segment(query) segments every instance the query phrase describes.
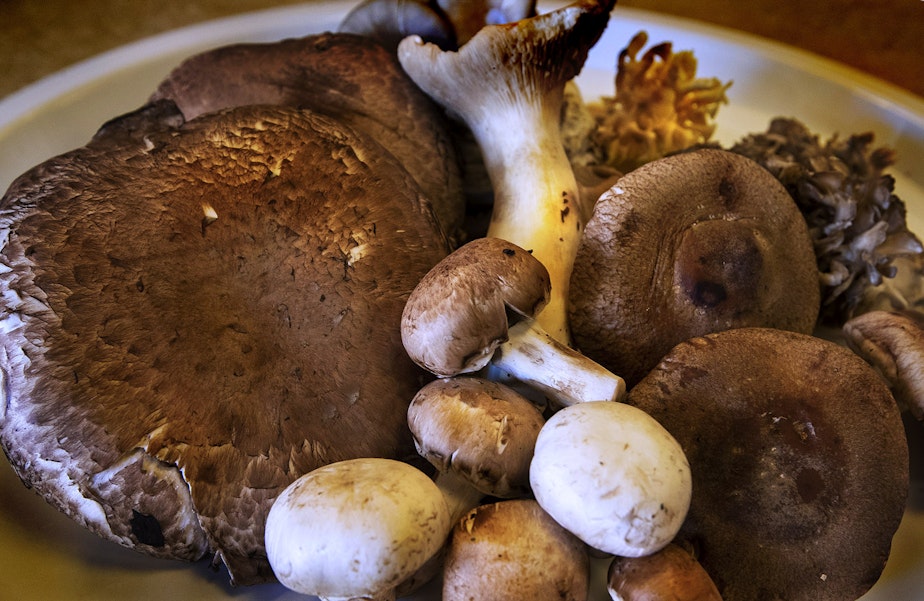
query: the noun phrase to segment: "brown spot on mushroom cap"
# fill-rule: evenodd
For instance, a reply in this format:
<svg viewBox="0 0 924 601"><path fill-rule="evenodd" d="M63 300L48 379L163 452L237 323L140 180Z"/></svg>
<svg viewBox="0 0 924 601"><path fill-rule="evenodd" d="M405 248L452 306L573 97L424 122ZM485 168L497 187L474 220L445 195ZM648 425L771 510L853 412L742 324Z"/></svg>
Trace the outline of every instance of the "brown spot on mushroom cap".
<svg viewBox="0 0 924 601"><path fill-rule="evenodd" d="M585 545L559 525L532 499L503 501L478 507L461 520L453 529L444 569L442 595L443 601L527 599L538 600L583 601L587 598L589 583L589 555Z"/></svg>
<svg viewBox="0 0 924 601"><path fill-rule="evenodd" d="M675 436L689 459L694 480L692 505L679 537L699 549L699 558L727 601L767 599L856 599L877 581L888 557L892 537L903 515L909 484L908 448L898 407L882 380L859 357L840 345L807 335L764 328L742 328L708 335L679 344L630 392L627 401L648 412Z"/></svg>
<svg viewBox="0 0 924 601"><path fill-rule="evenodd" d="M152 101L167 99L174 101L188 121L202 114L239 106L268 104L307 109L332 117L349 127L366 133L399 159L424 192L450 236L459 237L465 210L461 179L454 146L442 112L406 75L393 53L366 37L345 33L328 33L276 42L228 45L190 57L170 73L151 97Z"/></svg>
<svg viewBox="0 0 924 601"><path fill-rule="evenodd" d="M678 155L650 163L622 177L597 203L578 252L571 281L569 317L576 346L593 359L625 378L630 385L638 381L671 347L688 338L735 327L762 326L810 333L819 312L820 295L815 257L804 219L789 194L769 173L751 160L723 151L709 149Z"/></svg>
<svg viewBox="0 0 924 601"><path fill-rule="evenodd" d="M157 556L195 558L206 548L227 565L235 583L244 584L271 578L263 547L263 521L273 499L292 479L321 464L357 456L406 457L414 454L405 412L424 375L403 352L399 330L401 310L414 285L447 251L446 241L418 188L393 157L369 140L325 117L285 108L249 107L203 116L174 131L152 132L142 143L106 145L103 140L44 163L15 181L0 205L0 229L3 233L0 371L4 380L0 440L18 474L39 493L101 535ZM131 508L161 525L162 545L149 527L139 537ZM142 487L110 495L115 479ZM162 478L143 477L147 465L166 471ZM181 510L183 494L181 479L194 512ZM217 217L203 222L206 204ZM208 545L189 543L203 536Z"/></svg>

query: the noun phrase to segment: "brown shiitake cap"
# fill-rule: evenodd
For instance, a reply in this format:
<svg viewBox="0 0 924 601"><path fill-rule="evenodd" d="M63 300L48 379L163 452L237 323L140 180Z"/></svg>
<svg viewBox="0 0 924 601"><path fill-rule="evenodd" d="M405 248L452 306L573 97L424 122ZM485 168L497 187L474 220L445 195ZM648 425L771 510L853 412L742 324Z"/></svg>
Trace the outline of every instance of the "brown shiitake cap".
<svg viewBox="0 0 924 601"><path fill-rule="evenodd" d="M345 33L326 33L276 42L228 45L190 57L170 73L151 97L152 101L167 99L174 101L188 121L202 114L238 106L268 104L308 109L332 117L345 125L369 135L398 158L418 184L434 208L448 234L457 238L464 218L464 201L458 163L452 140L442 112L406 75L393 53L366 37Z"/></svg>
<svg viewBox="0 0 924 601"><path fill-rule="evenodd" d="M234 583L245 584L272 578L263 547L264 518L275 496L300 474L332 461L362 456L411 457L415 448L406 424L406 408L425 376L404 354L399 331L401 311L412 288L449 250L434 216L405 170L380 147L325 117L282 107L246 107L203 116L182 126L135 137L112 134L122 143L106 145L104 135L92 145L45 162L16 180L0 204L2 239L0 372L3 378L0 441L21 478L53 504L105 537L153 555L195 559L208 552L227 565Z"/></svg>
<svg viewBox="0 0 924 601"><path fill-rule="evenodd" d="M444 566L442 601L467 601L474 599L481 601L586 601L588 595L590 567L588 549L580 540L559 525L533 499L516 499L480 506L461 519L453 530Z"/></svg>
<svg viewBox="0 0 924 601"><path fill-rule="evenodd" d="M669 157L646 165L624 176L598 200L578 252L571 281L569 317L575 344L584 353L634 385L674 345L689 338L734 327L761 326L811 333L818 315L820 299L818 274L813 248L804 219L783 185L755 162L727 151L707 149Z"/></svg>
<svg viewBox="0 0 924 601"><path fill-rule="evenodd" d="M505 385L474 377L456 377L436 380L427 384L415 396L408 409L408 421L418 453L442 472L454 471L482 493L502 498L510 498L529 494L529 468L538 435L545 421L539 409L523 396Z"/></svg>
<svg viewBox="0 0 924 601"><path fill-rule="evenodd" d="M615 557L611 562L607 572L607 588L611 598L615 601L722 601L720 594L708 574L688 550L677 544L672 543L653 554L641 557Z"/></svg>
<svg viewBox="0 0 924 601"><path fill-rule="evenodd" d="M630 392L627 401L649 413L677 438L690 462L693 476L693 499L679 538L698 550L699 559L727 601L775 599L802 601L857 599L877 581L888 557L892 538L902 518L909 487L908 447L898 406L880 376L846 347L808 335L765 328L742 328L708 335L679 344Z"/></svg>

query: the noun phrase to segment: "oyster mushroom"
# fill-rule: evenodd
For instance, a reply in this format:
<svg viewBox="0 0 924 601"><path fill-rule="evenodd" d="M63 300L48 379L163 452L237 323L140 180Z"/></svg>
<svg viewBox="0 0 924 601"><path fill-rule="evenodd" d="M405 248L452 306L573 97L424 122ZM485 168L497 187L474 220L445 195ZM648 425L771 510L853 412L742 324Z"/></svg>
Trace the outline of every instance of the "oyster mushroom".
<svg viewBox="0 0 924 601"><path fill-rule="evenodd" d="M924 419L924 315L914 310L896 311L877 310L859 315L846 322L842 328L846 344L874 367L884 377L900 405L919 420Z"/></svg>
<svg viewBox="0 0 924 601"><path fill-rule="evenodd" d="M588 595L590 565L588 551L581 541L557 524L533 499L501 501L475 508L454 527L444 567L442 601L467 601L475 598L481 601L584 601Z"/></svg>
<svg viewBox="0 0 924 601"><path fill-rule="evenodd" d="M412 400L408 410L408 422L418 453L440 471L437 480L447 497L454 523L487 495L500 498L512 498L529 495L529 467L538 434L544 423L543 415L531 402L505 385L472 377L437 379L424 386Z"/></svg>
<svg viewBox="0 0 924 601"><path fill-rule="evenodd" d="M202 114L238 106L268 104L311 110L328 116L369 136L398 158L432 204L447 234L454 239L461 238L465 208L458 162L446 121L440 110L405 74L394 55L370 39L358 35L327 33L269 43L254 43L225 46L190 57L174 69L151 96L151 101L172 100L188 121Z"/></svg>
<svg viewBox="0 0 924 601"><path fill-rule="evenodd" d="M623 380L577 352L553 339L533 321L532 317L543 312L549 293L549 276L543 265L524 249L498 238L480 238L463 245L437 264L416 286L407 301L401 323L402 340L407 353L417 364L441 378L479 371L489 366L499 378L516 381L545 396L560 406L591 400L618 400L626 393ZM510 316L520 321L509 327Z"/></svg>
<svg viewBox="0 0 924 601"><path fill-rule="evenodd" d="M820 306L820 287L814 252L804 219L783 185L755 162L727 151L709 149L682 154L652 162L625 175L599 199L578 251L571 283L570 318L575 344L584 354L624 377L631 387L674 346L691 337L735 327L764 326L810 333L815 325Z"/></svg>
<svg viewBox="0 0 924 601"><path fill-rule="evenodd" d="M296 477L323 464L358 456L413 457L414 447L406 425L406 407L426 375L405 356L399 335L400 315L407 297L420 278L448 252L445 237L408 172L376 143L321 115L280 107L259 106L208 114L172 130L162 115L134 145L117 127L109 144L105 131L90 145L45 162L17 179L0 202L0 288L2 403L0 442L20 478L41 496L100 536L155 556L195 560L209 553L226 565L235 584L247 584L272 578L263 544L264 519L274 498ZM146 111L131 117L143 129Z"/></svg>
<svg viewBox="0 0 924 601"><path fill-rule="evenodd" d="M549 272L552 284L549 305L537 319L544 330L564 344L570 343L567 315L569 280L575 255L591 206L583 206L575 176L563 145L560 122L565 84L579 74L589 51L605 30L614 1L584 1L510 24L484 27L456 52L444 51L414 35L403 40L397 50L401 64L418 86L468 126L478 144L494 190L494 205L486 235L504 239L532 252Z"/></svg>
<svg viewBox="0 0 924 601"><path fill-rule="evenodd" d="M909 456L902 419L896 403L882 379L863 360L843 346L804 334L765 328L737 328L693 339L676 346L628 395L627 401L653 416L678 440L692 466L693 495L689 513L677 540L690 545L726 601L776 599L830 601L859 598L877 581L888 557L892 538L903 516L909 487Z"/></svg>
<svg viewBox="0 0 924 601"><path fill-rule="evenodd" d="M384 458L357 458L322 466L302 476L283 491L270 509L266 525L266 548L271 566L281 582L292 590L330 601L367 599L394 600L399 587L440 552L452 528L449 511L439 490L424 473L406 463Z"/></svg>

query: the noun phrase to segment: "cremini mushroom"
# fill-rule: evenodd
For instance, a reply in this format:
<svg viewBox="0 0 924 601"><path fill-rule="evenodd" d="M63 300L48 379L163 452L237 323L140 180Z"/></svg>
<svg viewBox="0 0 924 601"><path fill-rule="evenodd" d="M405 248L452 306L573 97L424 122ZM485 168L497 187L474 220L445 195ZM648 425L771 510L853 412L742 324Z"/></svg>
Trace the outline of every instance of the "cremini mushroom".
<svg viewBox="0 0 924 601"><path fill-rule="evenodd" d="M611 561L607 574L607 589L612 601L722 601L722 598L710 576L688 550L676 544L671 543L656 553L641 557L616 557Z"/></svg>
<svg viewBox="0 0 924 601"><path fill-rule="evenodd" d="M545 420L534 404L505 385L473 377L437 379L423 387L415 396L408 409L408 422L418 453L440 471L437 480L447 496L454 522L487 495L504 499L529 495L529 467L538 434Z"/></svg>
<svg viewBox="0 0 924 601"><path fill-rule="evenodd" d="M402 315L402 340L407 353L419 365L439 376L444 377L480 371L489 365L504 379L513 379L548 397L558 406L589 400L617 400L623 397L626 388L623 380L572 349L554 340L531 319L543 311L549 296L549 276L543 265L526 250L499 238L478 238L455 250L426 274L411 293ZM519 320L513 327L508 326L511 317Z"/></svg>
<svg viewBox="0 0 924 601"><path fill-rule="evenodd" d="M534 253L549 271L552 283L550 305L538 318L540 325L561 343L570 343L566 307L572 263L591 207L581 205L578 186L563 145L560 127L564 85L580 72L589 51L605 29L615 0L584 1L506 25L493 25L482 28L457 51L447 52L414 36L403 39L398 49L399 61L413 80L428 94L468 126L477 141L494 190L494 206L487 235L505 239Z"/></svg>
<svg viewBox="0 0 924 601"><path fill-rule="evenodd" d="M407 405L427 375L405 356L400 336L400 318L407 296L424 274L448 252L447 242L431 209L404 167L372 140L322 115L284 107L250 106L204 115L183 124L178 112L143 110L107 127L90 145L47 161L15 180L0 204L0 316L2 322L0 442L19 476L41 496L100 536L152 555L193 560L210 553L238 585L272 579L263 544L263 521L275 496L301 474L329 462L361 456L412 457L416 454L406 421Z"/></svg>
<svg viewBox="0 0 924 601"><path fill-rule="evenodd" d="M188 121L199 115L237 106L269 104L309 110L323 114L364 133L398 158L432 204L447 234L454 240L461 239L465 207L458 161L447 122L440 109L407 77L394 55L367 37L343 33L326 33L268 43L249 43L224 46L189 57L174 69L158 86L150 100L172 100Z"/></svg>
<svg viewBox="0 0 924 601"><path fill-rule="evenodd" d="M328 464L305 474L286 488L273 503L266 521L266 549L270 564L281 583L292 590L331 601L363 599L394 600L399 586L439 553L451 530L450 516L441 492L427 475L406 463L384 458L360 458Z"/></svg>
<svg viewBox="0 0 924 601"><path fill-rule="evenodd" d="M680 343L629 393L627 401L653 416L678 440L690 462L694 481L691 508L677 540L690 545L726 601L776 599L820 601L859 598L877 581L888 557L892 538L902 518L909 489L909 456L901 414L884 381L860 358L845 347L810 335L765 328L736 328Z"/></svg>
<svg viewBox="0 0 924 601"><path fill-rule="evenodd" d="M588 597L590 565L588 550L582 542L558 524L532 499L500 501L475 508L453 528L443 572L442 601L452 601L584 601Z"/></svg>
<svg viewBox="0 0 924 601"><path fill-rule="evenodd" d="M903 409L907 409L918 420L924 419L924 315L914 310L894 311L876 310L859 315L847 321L842 328L846 344L874 367L886 381Z"/></svg>
<svg viewBox="0 0 924 601"><path fill-rule="evenodd" d="M695 336L735 327L762 326L811 333L819 312L820 286L813 248L804 219L784 186L757 163L728 151L705 149L653 161L625 175L599 199L580 246L571 280L570 319L576 347L633 385L676 344Z"/></svg>
<svg viewBox="0 0 924 601"><path fill-rule="evenodd" d="M530 468L530 484L536 500L556 521L591 547L604 553L633 557L651 554L669 544L679 530L687 513L691 497L691 481L690 467L679 444L663 427L643 411L623 403L589 402L566 407L551 416L540 432Z"/></svg>

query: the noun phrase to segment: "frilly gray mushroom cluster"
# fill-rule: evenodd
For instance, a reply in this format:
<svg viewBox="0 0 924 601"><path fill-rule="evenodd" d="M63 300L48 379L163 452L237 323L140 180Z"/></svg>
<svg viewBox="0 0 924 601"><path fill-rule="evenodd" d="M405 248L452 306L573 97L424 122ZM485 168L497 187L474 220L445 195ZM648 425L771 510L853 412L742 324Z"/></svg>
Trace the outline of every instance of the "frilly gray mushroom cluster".
<svg viewBox="0 0 924 601"><path fill-rule="evenodd" d="M884 171L894 163L894 151L883 147L873 148L873 133L856 134L845 138L833 137L824 142L796 119L778 118L773 120L766 132L749 135L730 148L760 163L778 178L789 191L807 220L815 248L822 286L823 302L820 323L839 325L854 315L869 289L896 275L895 259L922 254L922 242L907 228L905 204L893 193L894 179Z"/></svg>

